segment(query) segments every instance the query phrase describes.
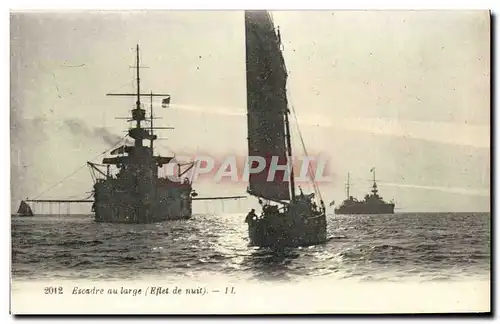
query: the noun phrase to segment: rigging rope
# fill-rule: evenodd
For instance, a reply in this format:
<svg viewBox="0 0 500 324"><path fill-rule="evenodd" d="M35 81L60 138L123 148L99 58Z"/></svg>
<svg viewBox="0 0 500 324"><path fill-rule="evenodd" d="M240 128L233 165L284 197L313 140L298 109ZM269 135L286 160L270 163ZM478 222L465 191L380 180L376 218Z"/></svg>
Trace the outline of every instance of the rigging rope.
<svg viewBox="0 0 500 324"><path fill-rule="evenodd" d="M297 118L294 106L292 103L292 98L290 90L287 87L286 92L287 96L292 113L295 120L297 129L302 146L305 155L308 156L308 153L305 144L298 122L298 118ZM308 164L308 173L310 178L313 185L314 191L318 198L323 202L323 200L320 189L315 180L314 173L313 175L311 164ZM286 68L285 62L283 57L282 60L282 67L286 72L288 76L292 73ZM281 41L281 35L279 41L282 48L279 49L284 53L284 47ZM274 23L272 19L272 15L270 15L271 20L274 26Z"/></svg>
<svg viewBox="0 0 500 324"><path fill-rule="evenodd" d="M70 174L44 191L40 194L34 197L33 199L36 199L43 195L66 180L78 172L86 166L87 166L87 162L85 162L82 166L78 167L75 171ZM121 143L128 135L125 135L124 137L120 139L117 143L107 150L99 154L90 160L90 161L94 160L100 156L104 155L105 154L111 150L117 145Z"/></svg>
<svg viewBox="0 0 500 324"><path fill-rule="evenodd" d="M86 166L87 166L87 163L84 163L83 165L79 167L73 172L58 182L33 198L33 199L37 199L51 190L78 172ZM90 161L94 160L100 156L101 156L107 153L123 141L128 135L125 135L115 144L112 147L105 151L90 159ZM120 86L117 90L121 89L127 85L132 85L133 88L136 76L135 69L133 69L133 79L129 81L129 84L125 83ZM134 59L134 64L132 64L132 67L135 63L135 57ZM92 196L94 194L91 194L88 198ZM54 77L55 79L55 74Z"/></svg>
<svg viewBox="0 0 500 324"><path fill-rule="evenodd" d="M287 88L287 96L289 100L291 109L295 120L297 129L302 146L304 152L307 157L309 155L308 154L302 134L298 123L298 119L296 115L295 109L292 103L290 91ZM315 179L311 165L312 164L308 164L308 173L313 185L315 193L319 198L321 201L323 200L319 187L316 182Z"/></svg>

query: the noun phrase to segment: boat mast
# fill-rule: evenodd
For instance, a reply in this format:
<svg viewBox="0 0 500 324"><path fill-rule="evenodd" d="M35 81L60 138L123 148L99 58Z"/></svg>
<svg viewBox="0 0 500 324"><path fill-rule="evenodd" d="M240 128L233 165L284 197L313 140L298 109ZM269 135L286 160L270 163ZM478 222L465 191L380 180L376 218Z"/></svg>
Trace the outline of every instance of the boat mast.
<svg viewBox="0 0 500 324"><path fill-rule="evenodd" d="M295 201L295 188L294 173L292 159L292 153L291 138L290 125L288 115L290 112L288 106L284 112L285 132L286 139L287 153L288 157L287 162L290 169L290 181L291 201ZM276 38L277 36L278 49L279 55L282 55L281 50L282 43L281 42L281 37L279 27L277 29L277 33ZM286 68L283 61L281 68L284 69L285 77L286 79ZM272 16L268 14L272 24L274 25L274 22L272 20ZM285 103L286 101L286 91L285 93Z"/></svg>
<svg viewBox="0 0 500 324"><path fill-rule="evenodd" d="M288 117L289 111L288 108L284 115L285 121L286 142L287 146L288 161L290 169L290 183L291 197L291 201L295 201L295 192L294 173L292 159L291 137L290 134L289 118Z"/></svg>

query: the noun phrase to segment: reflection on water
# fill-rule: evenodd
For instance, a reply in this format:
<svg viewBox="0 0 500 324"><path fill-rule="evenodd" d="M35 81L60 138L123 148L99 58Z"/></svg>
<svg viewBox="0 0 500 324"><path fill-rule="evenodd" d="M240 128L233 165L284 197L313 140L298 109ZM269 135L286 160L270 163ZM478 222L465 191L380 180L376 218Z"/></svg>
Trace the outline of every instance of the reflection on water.
<svg viewBox="0 0 500 324"><path fill-rule="evenodd" d="M66 278L127 279L145 276L174 277L197 277L203 275L219 275L248 280L279 280L294 281L309 276L326 276L338 279L356 279L365 281L396 280L457 280L473 277L489 278L490 264L490 214L406 214L363 216L329 216L328 230L331 240L321 245L276 251L248 246L247 230L243 215L235 214L211 215L195 215L191 220L142 225L94 223L90 216L46 216L12 219L12 270L14 278Z"/></svg>

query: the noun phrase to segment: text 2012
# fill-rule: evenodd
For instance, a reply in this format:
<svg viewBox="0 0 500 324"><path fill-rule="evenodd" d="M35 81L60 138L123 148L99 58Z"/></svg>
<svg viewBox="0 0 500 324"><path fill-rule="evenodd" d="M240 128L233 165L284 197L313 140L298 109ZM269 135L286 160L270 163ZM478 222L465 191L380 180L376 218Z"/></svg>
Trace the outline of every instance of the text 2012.
<svg viewBox="0 0 500 324"><path fill-rule="evenodd" d="M60 287L44 287L44 293L47 294L52 294L50 295L59 294L63 294L63 288L59 286Z"/></svg>

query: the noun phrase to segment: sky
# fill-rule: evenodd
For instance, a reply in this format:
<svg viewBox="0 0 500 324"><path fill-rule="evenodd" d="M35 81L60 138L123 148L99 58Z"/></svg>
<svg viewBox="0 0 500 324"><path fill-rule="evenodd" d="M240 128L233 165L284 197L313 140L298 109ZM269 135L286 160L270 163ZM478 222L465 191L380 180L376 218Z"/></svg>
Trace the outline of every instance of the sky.
<svg viewBox="0 0 500 324"><path fill-rule="evenodd" d="M394 199L400 212L490 211L490 14L484 11L285 11L271 13L280 28L288 74L289 101L297 114L292 135L295 154L302 155L297 126L303 135L309 153L327 157L331 182L319 184L325 201L345 199L344 182L348 171L351 175L353 195L362 198L370 188L370 169L375 166L381 195L388 200ZM240 11L198 11L96 12L11 12L11 208L15 209L23 198L74 198L87 197L93 184L85 161L100 162L99 154L111 148L125 133L127 123L114 117L126 117L134 105L134 99L106 97L105 93L134 91L134 45L141 46L141 76L142 90L168 93L172 96L170 108L157 110L159 126L173 126L175 130L165 130L158 134L157 152L163 155L177 154L184 155L208 154L220 158L230 154L245 157L247 152L244 18ZM203 180L193 185L201 196L244 194L247 183L213 183ZM250 197L242 206L253 205L256 200Z"/></svg>

